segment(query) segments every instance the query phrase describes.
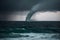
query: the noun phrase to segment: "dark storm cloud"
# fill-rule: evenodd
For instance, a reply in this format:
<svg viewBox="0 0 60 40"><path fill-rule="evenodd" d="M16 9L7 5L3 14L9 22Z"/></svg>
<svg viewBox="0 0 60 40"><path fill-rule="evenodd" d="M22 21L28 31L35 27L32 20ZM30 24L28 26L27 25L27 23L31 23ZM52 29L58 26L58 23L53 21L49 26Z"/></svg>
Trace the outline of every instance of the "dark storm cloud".
<svg viewBox="0 0 60 40"><path fill-rule="evenodd" d="M35 5L36 3L41 2L41 0L0 0L0 11L16 11L17 9L18 11L22 11L22 10L30 10L33 5ZM56 4L58 7L55 6L54 5L51 5L54 6L54 9L60 10L60 6L59 5L60 5L60 3L59 3L60 1L59 0L56 0L59 1L58 4ZM47 0L43 0L44 1L44 4ZM44 5L42 1L42 4ZM52 7L49 7L49 9ZM55 2L55 0L53 0ZM49 2L48 2L49 5ZM50 2L51 3L51 2Z"/></svg>
<svg viewBox="0 0 60 40"><path fill-rule="evenodd" d="M39 0L1 0L0 3L0 11L10 11L21 10L19 11L25 10L29 10L32 6L32 5L36 4Z"/></svg>
<svg viewBox="0 0 60 40"><path fill-rule="evenodd" d="M26 18L26 21L30 21L30 19L33 15L34 14L36 13L34 12L41 11L59 11L60 9L60 0L46 0L40 3L38 3L32 7Z"/></svg>

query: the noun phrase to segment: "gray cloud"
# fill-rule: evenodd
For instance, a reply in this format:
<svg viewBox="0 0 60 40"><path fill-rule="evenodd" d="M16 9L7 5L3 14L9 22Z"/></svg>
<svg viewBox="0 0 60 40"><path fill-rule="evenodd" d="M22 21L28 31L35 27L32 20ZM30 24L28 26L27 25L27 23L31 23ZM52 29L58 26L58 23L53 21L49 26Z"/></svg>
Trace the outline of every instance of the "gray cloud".
<svg viewBox="0 0 60 40"><path fill-rule="evenodd" d="M45 11L47 12L42 11L41 12L37 12L32 16L31 21L60 21L60 11L52 12L54 11ZM13 14L3 14L5 15L1 14L0 15L0 20L7 21L25 21L27 14L29 11L17 11L13 12L8 12Z"/></svg>
<svg viewBox="0 0 60 40"><path fill-rule="evenodd" d="M30 10L32 6L38 3L41 3L41 6L44 5L46 6L43 6L45 9L45 7L49 10L52 10L52 9L57 10L60 10L60 5L59 7L60 3L60 0L52 0L52 1L50 0L46 1L48 0L1 0L0 3L0 11L21 11L26 10ZM48 5L51 4L48 8L48 6L45 5L46 2L49 2L47 3ZM53 3L54 1L55 4L54 6ZM51 6L54 8L50 9L52 8L51 7L49 7ZM57 1L59 3L56 4Z"/></svg>
<svg viewBox="0 0 60 40"><path fill-rule="evenodd" d="M57 4L60 4L60 1L58 0L47 0L45 1L44 1L40 3L38 3L32 7L26 18L26 21L29 21L33 14L35 14L35 12L40 11L55 11L59 10L60 6Z"/></svg>

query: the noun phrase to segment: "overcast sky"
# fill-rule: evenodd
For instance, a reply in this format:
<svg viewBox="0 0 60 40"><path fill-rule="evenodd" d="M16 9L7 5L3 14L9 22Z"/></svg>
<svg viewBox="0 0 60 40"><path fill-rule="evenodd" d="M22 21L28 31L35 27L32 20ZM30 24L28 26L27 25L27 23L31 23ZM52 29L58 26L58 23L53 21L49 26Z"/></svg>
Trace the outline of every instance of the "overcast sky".
<svg viewBox="0 0 60 40"><path fill-rule="evenodd" d="M53 7L52 9L56 10L60 10L60 0L0 0L0 11L20 11L29 10L33 7L32 6L38 3L40 3L41 7L42 6L42 8L48 7L48 9L49 11L51 7L49 7L46 5L44 4L47 2L49 2L46 4L48 4ZM45 5L46 6L43 6L41 5ZM52 5L50 5L50 4L51 4ZM53 6L53 4L54 4L54 5Z"/></svg>
<svg viewBox="0 0 60 40"><path fill-rule="evenodd" d="M40 8L39 6L40 12L36 12L31 19L31 20L38 21L60 21L60 15L59 17L60 13L59 15L60 11L60 0L0 0L0 20L4 20L15 21L25 21L27 15L31 8L34 7L35 4L39 4L39 2L41 7ZM47 10L50 10L56 11L57 12L53 12ZM49 6L45 5L46 3L46 1ZM44 10L46 10L48 11L44 12ZM41 9L43 11L42 13L41 11ZM43 6L42 7L42 5L43 5ZM41 14L40 15L40 13L41 13Z"/></svg>
<svg viewBox="0 0 60 40"><path fill-rule="evenodd" d="M31 21L60 21L60 11L52 12L54 11L49 11L43 12L44 11L40 12L37 12L32 16ZM11 21L25 21L27 15L29 11L17 11L13 12L9 12L13 14L10 14L6 15L8 14L4 15L3 14L0 16L0 20L4 20Z"/></svg>

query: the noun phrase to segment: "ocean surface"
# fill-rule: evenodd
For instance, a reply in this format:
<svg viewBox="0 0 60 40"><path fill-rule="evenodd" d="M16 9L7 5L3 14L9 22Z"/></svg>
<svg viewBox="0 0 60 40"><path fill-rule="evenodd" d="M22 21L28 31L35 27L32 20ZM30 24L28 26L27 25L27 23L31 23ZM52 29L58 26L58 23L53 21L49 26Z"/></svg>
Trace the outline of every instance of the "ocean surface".
<svg viewBox="0 0 60 40"><path fill-rule="evenodd" d="M38 21L36 22L32 21L34 22L30 21L32 22L20 21L0 21L0 40L60 40L60 21Z"/></svg>
<svg viewBox="0 0 60 40"><path fill-rule="evenodd" d="M0 40L59 40L60 38L59 34L60 35L59 33L9 33L12 35L20 35L18 34L23 35L25 36L20 37L16 37L14 38L15 37L10 37L0 38ZM29 36L26 36L27 35Z"/></svg>

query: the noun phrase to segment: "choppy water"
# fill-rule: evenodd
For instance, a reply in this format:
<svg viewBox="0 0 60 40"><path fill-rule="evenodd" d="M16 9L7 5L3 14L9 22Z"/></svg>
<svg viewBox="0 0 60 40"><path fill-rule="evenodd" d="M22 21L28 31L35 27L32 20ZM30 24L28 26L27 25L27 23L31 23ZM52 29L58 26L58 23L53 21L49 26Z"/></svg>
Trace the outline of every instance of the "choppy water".
<svg viewBox="0 0 60 40"><path fill-rule="evenodd" d="M58 33L13 33L10 35L15 34L13 35L17 34L24 35L28 35L28 37L23 37L11 38L0 38L0 40L59 40L59 36L60 37Z"/></svg>

